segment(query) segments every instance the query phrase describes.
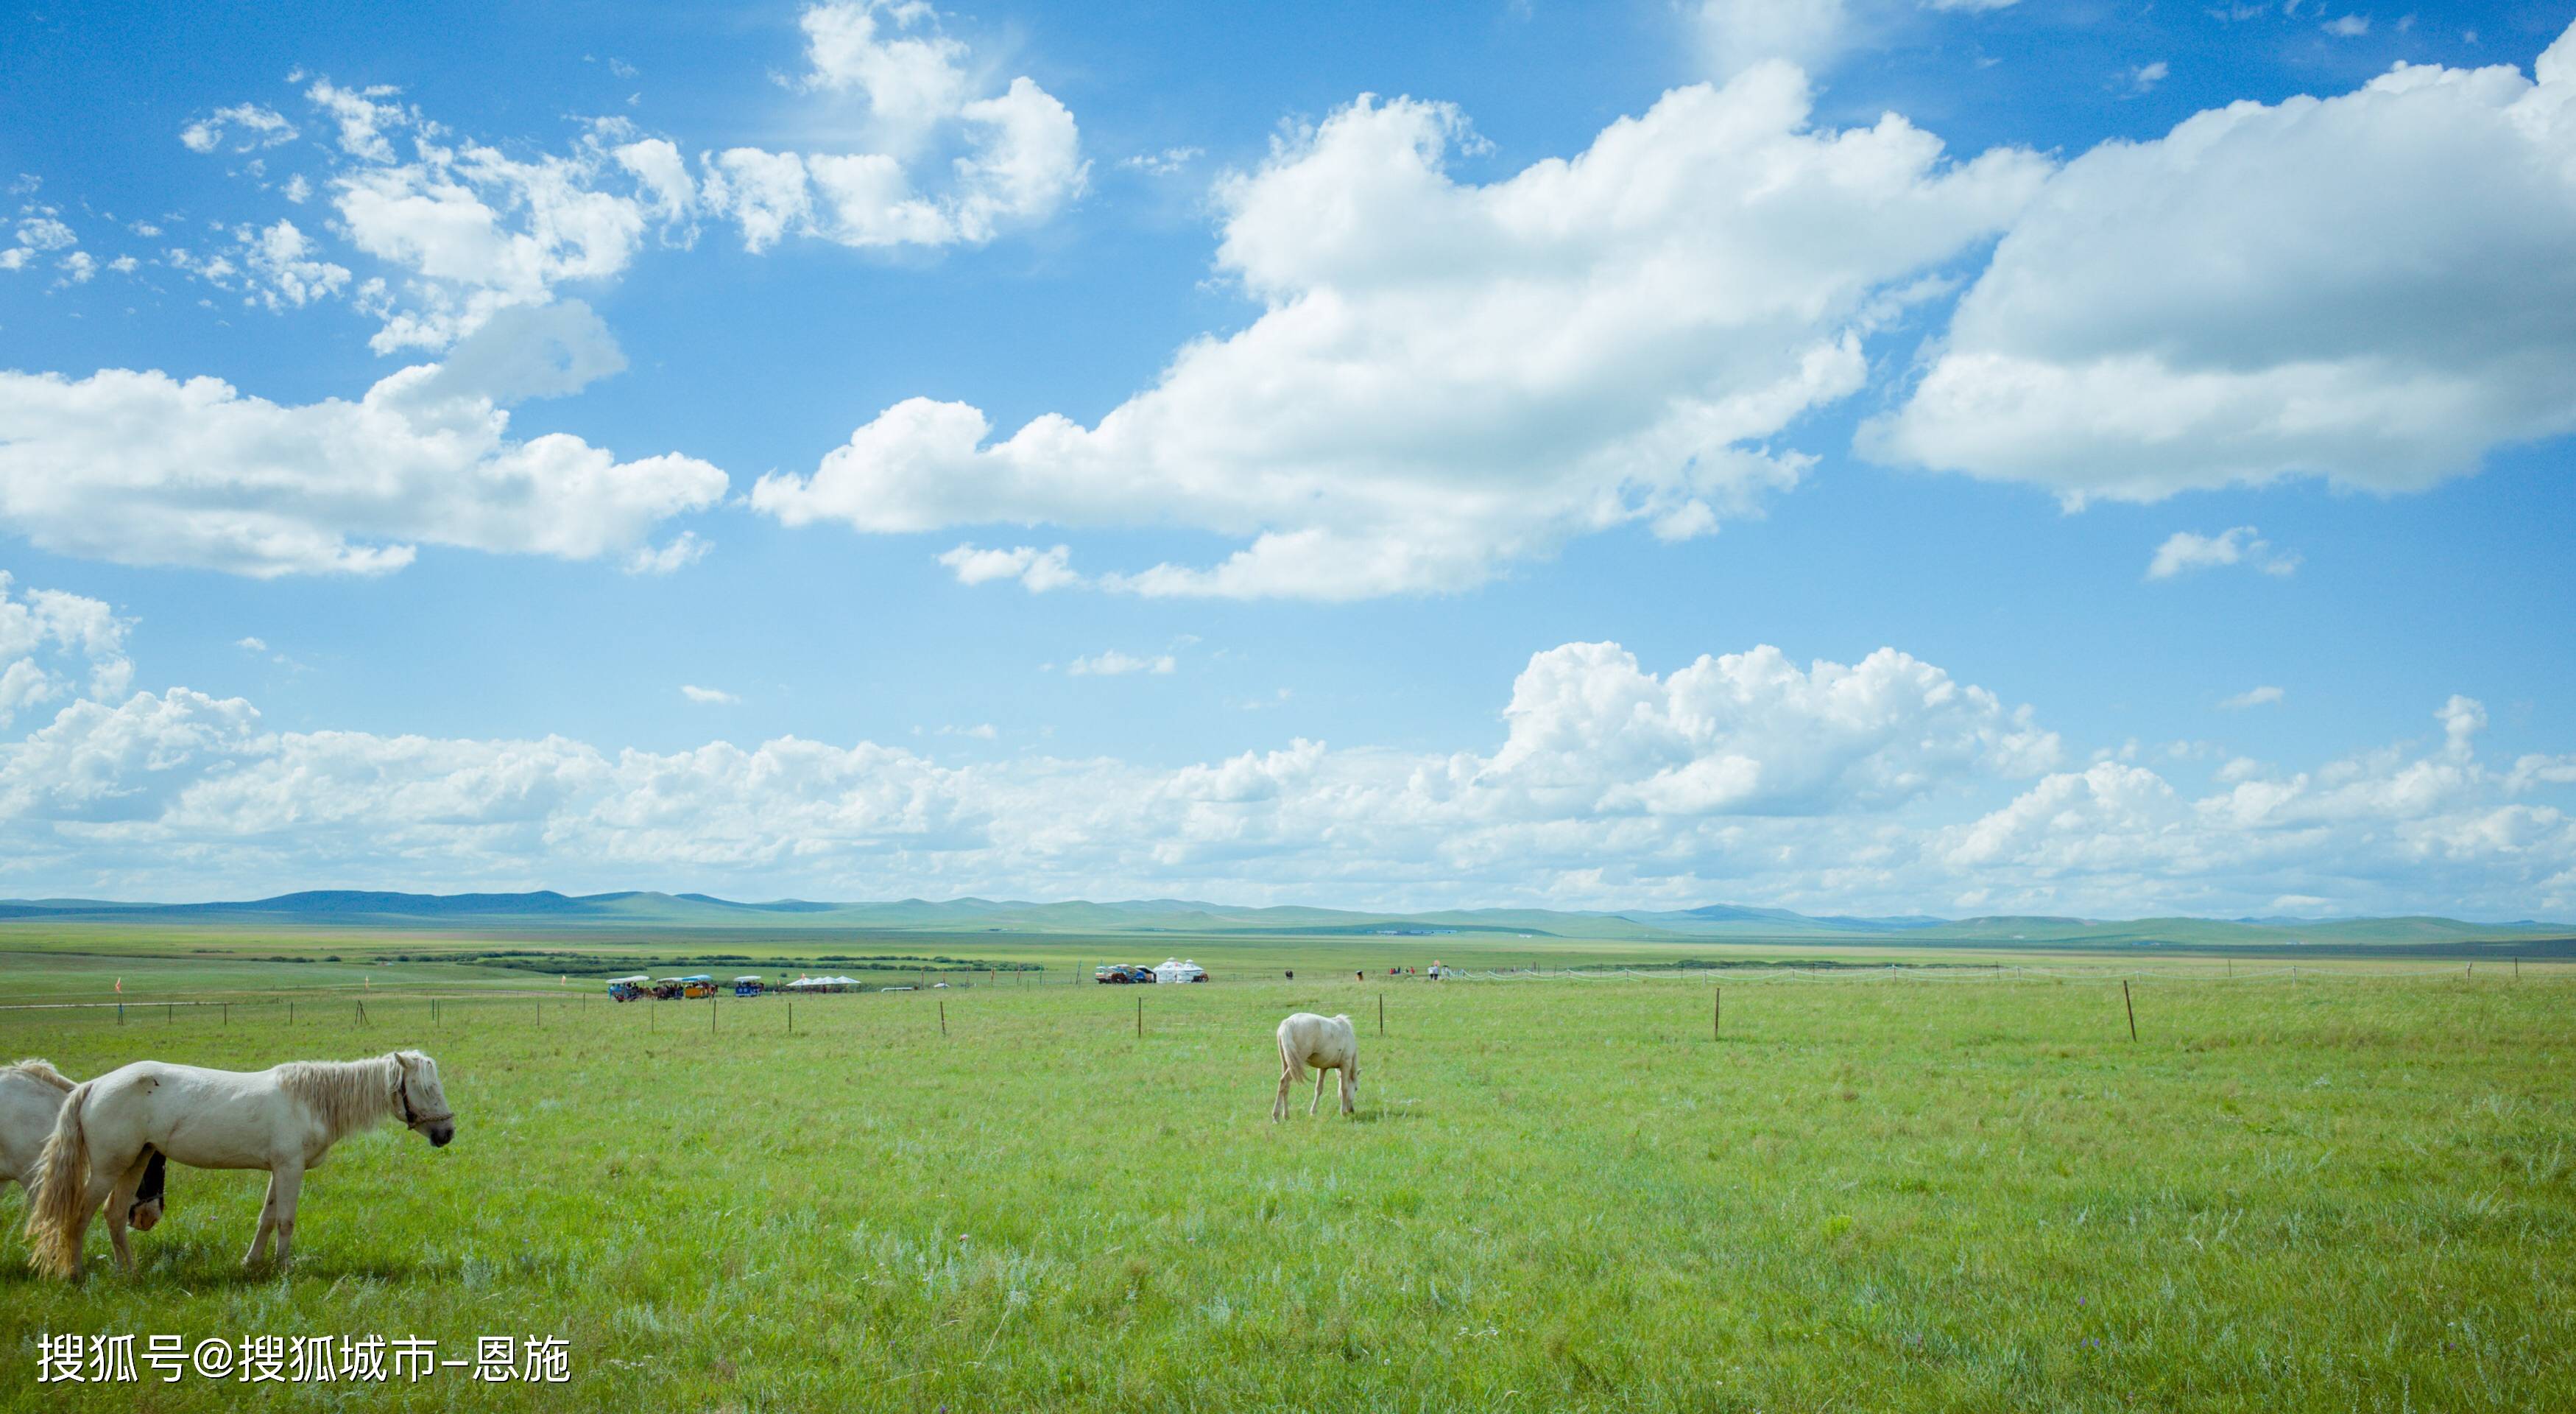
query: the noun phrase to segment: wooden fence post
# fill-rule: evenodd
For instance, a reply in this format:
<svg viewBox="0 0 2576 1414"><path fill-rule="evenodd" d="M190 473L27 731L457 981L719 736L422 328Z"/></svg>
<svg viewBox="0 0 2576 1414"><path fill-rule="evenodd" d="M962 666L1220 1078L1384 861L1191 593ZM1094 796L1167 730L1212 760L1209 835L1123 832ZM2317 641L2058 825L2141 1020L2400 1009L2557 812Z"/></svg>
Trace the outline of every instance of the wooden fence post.
<svg viewBox="0 0 2576 1414"><path fill-rule="evenodd" d="M1136 999L1136 1035L1140 1039L1144 1036L1142 1001L1141 994Z"/></svg>
<svg viewBox="0 0 2576 1414"><path fill-rule="evenodd" d="M1713 987L1712 1040L1719 1040L1722 1024L1722 985Z"/></svg>
<svg viewBox="0 0 2576 1414"><path fill-rule="evenodd" d="M2123 978L2123 991L2124 1007L2127 1012L2129 1029L2133 1044L2137 1039L2133 1001L2131 1000L2129 982Z"/></svg>
<svg viewBox="0 0 2576 1414"><path fill-rule="evenodd" d="M1379 1033L1382 1038L1385 1033L1385 1020L1384 995L1382 992L1378 999L1379 1004L1378 1008Z"/></svg>
<svg viewBox="0 0 2576 1414"><path fill-rule="evenodd" d="M940 1034L945 1037L949 1034L945 1023L944 1004L944 998L938 1002Z"/></svg>

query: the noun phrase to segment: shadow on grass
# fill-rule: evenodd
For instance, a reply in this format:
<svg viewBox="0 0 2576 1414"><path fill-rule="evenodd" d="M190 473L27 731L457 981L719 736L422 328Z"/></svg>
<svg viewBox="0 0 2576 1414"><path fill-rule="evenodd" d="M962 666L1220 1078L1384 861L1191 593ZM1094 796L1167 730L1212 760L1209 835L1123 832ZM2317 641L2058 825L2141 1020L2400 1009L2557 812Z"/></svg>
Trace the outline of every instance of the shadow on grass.
<svg viewBox="0 0 2576 1414"><path fill-rule="evenodd" d="M107 1284L140 1287L255 1287L275 1282L281 1275L327 1283L347 1279L394 1285L458 1280L462 1263L448 1260L400 1264L361 1260L336 1260L323 1253L298 1253L291 1265L282 1270L270 1261L245 1268L239 1250L205 1242L191 1242L150 1250L138 1242L135 1271L130 1275L118 1268L111 1253L103 1250L86 1252L81 1285ZM59 1281L31 1269L22 1250L0 1255L0 1292L30 1291Z"/></svg>

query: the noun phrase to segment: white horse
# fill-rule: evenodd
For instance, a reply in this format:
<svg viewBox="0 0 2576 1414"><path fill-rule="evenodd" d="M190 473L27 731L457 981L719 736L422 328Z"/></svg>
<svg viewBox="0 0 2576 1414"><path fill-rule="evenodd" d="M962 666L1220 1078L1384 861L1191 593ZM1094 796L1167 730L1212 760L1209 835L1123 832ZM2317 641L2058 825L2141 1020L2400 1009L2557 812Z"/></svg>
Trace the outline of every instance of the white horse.
<svg viewBox="0 0 2576 1414"><path fill-rule="evenodd" d="M65 1097L75 1084L45 1060L30 1058L0 1069L0 1184L15 1180L28 1188L32 1207L33 1180L44 1143L55 1128ZM165 1161L157 1150L147 1150L147 1165L128 1213L128 1220L137 1231L149 1231L163 1216Z"/></svg>
<svg viewBox="0 0 2576 1414"><path fill-rule="evenodd" d="M203 1168L267 1170L271 1177L245 1267L260 1261L273 1234L278 1264L289 1261L298 1194L304 1171L320 1164L331 1146L351 1132L392 1117L440 1147L454 1138L454 1120L431 1058L415 1050L358 1061L287 1063L259 1073L232 1072L140 1061L73 1088L45 1148L25 1230L34 1266L57 1275L78 1276L86 1224L107 1198L111 1243L121 1266L130 1271L133 1259L124 1233L124 1203L141 1177L146 1149L156 1149L178 1162Z"/></svg>
<svg viewBox="0 0 2576 1414"><path fill-rule="evenodd" d="M1316 1070L1314 1098L1310 1103L1310 1117L1319 1108L1325 1070L1337 1071L1342 1114L1354 1114L1359 1090L1359 1061L1355 1028L1347 1015L1324 1016L1301 1012L1285 1018L1276 1030L1281 1070L1273 1113L1274 1122L1286 1117L1292 1083L1303 1079L1306 1066Z"/></svg>

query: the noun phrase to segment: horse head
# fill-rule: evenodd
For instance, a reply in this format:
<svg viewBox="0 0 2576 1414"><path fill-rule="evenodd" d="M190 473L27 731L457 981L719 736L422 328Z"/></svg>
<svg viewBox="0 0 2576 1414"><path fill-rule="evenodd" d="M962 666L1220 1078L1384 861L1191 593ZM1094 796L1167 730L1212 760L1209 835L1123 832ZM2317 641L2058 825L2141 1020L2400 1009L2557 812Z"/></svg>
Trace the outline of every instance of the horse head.
<svg viewBox="0 0 2576 1414"><path fill-rule="evenodd" d="M396 1096L401 1118L407 1127L427 1138L434 1147L443 1147L455 1137L454 1115L445 1098L434 1059L419 1051L400 1051L393 1054L398 1070Z"/></svg>

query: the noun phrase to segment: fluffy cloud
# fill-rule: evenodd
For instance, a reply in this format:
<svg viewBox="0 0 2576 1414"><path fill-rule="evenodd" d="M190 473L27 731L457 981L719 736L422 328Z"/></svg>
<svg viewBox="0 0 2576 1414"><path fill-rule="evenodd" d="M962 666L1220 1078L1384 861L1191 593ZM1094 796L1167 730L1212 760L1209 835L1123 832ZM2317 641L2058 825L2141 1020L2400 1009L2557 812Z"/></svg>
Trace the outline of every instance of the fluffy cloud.
<svg viewBox="0 0 2576 1414"><path fill-rule="evenodd" d="M293 141L299 134L297 128L278 111L253 103L244 103L216 110L211 116L193 121L181 130L180 141L193 152L211 154L224 144L228 136L234 140L233 152L248 153Z"/></svg>
<svg viewBox="0 0 2576 1414"><path fill-rule="evenodd" d="M232 228L232 248L211 255L174 248L164 258L171 267L275 311L344 296L383 323L372 342L378 352L446 347L509 308L543 306L566 284L611 280L626 270L651 224L678 220L687 198L668 189L677 153L666 140L641 139L621 120L596 120L585 126L569 152L512 157L493 145L461 139L405 102L391 85L346 88L322 77L306 85L301 96L334 132L324 183L338 235L390 274L356 282L348 266L324 257L314 235L288 220ZM186 127L180 140L194 151L214 152L233 135L241 152L296 137L295 127L274 110L243 103ZM310 200L315 184L300 172L289 175L280 192L292 204Z"/></svg>
<svg viewBox="0 0 2576 1414"><path fill-rule="evenodd" d="M0 271L14 272L35 269L50 255L62 276L57 285L84 283L94 275L97 263L88 253L77 249L78 233L61 219L60 208L31 199L35 189L33 178L22 178L11 190L31 197L20 204L12 235L14 243L0 247Z"/></svg>
<svg viewBox="0 0 2576 1414"><path fill-rule="evenodd" d="M1003 579L1017 579L1029 592L1038 593L1083 583L1082 577L1070 568L1070 548L1061 544L1044 551L1025 546L1008 549L986 549L963 543L937 556L938 562L952 571L959 583L970 586Z"/></svg>
<svg viewBox="0 0 2576 1414"><path fill-rule="evenodd" d="M720 501L728 478L702 460L671 454L623 462L571 435L510 439L505 403L527 394L539 374L468 346L456 364L409 367L376 383L361 399L286 406L249 396L214 378L177 379L157 371L105 370L83 379L0 371L0 525L52 551L126 563L188 565L262 577L302 573L385 573L411 562L417 542L582 559L636 550L658 522Z"/></svg>
<svg viewBox="0 0 2576 1414"><path fill-rule="evenodd" d="M2193 801L2144 768L2112 761L2046 778L2000 811L1944 832L1934 857L1945 865L2013 880L2020 898L2161 896L2171 906L2215 910L2260 896L2267 881L2296 880L2312 895L2324 884L2342 908L2440 907L2482 914L2504 909L2554 914L2576 907L2576 820L2556 807L2511 799L2529 786L2518 773L2497 773L2476 759L2473 740L2487 723L2483 707L2469 698L2453 697L2432 715L2442 726L2442 741L2429 749L2400 744L2285 776L2255 768L2235 772L2228 788Z"/></svg>
<svg viewBox="0 0 2576 1414"><path fill-rule="evenodd" d="M2266 909L2287 891L2332 901L2338 909L2549 913L2576 907L2576 824L2548 799L2576 787L2576 757L2530 756L2499 772L2476 757L2484 710L2465 698L2443 704L2431 746L2403 743L2290 775L2241 760L2201 799L2134 762L2056 771L2059 743L2020 710L1896 650L1800 667L1768 647L1652 673L1616 645L1573 643L1536 654L1511 688L1500 739L1439 755L1296 741L1178 768L1024 755L959 765L868 742L843 747L791 737L670 753L611 751L563 738L497 741L269 730L249 703L191 692L98 690L0 751L0 887L13 891L227 895L337 880L438 887L663 885L676 869L735 890L837 897L983 893L1194 896L1402 905L1516 901L1582 906L1725 898L1836 910L1909 911L1955 896L2009 909L2122 914ZM982 726L939 733L989 741Z"/></svg>
<svg viewBox="0 0 2576 1414"><path fill-rule="evenodd" d="M128 624L101 601L56 590L13 591L13 576L0 570L0 727L8 726L18 711L77 692L98 700L124 695L130 684L133 668L124 644Z"/></svg>
<svg viewBox="0 0 2576 1414"><path fill-rule="evenodd" d="M2175 532L2155 551L2145 575L2149 580L2167 579L2198 570L2243 564L2275 577L2294 575L2303 558L2295 552L2278 551L2252 526L2239 526L2212 537L2188 531Z"/></svg>
<svg viewBox="0 0 2576 1414"><path fill-rule="evenodd" d="M291 222L283 219L255 233L245 228L237 234L253 297L273 312L289 307L299 307L340 294L352 277L348 268L317 258L313 242Z"/></svg>
<svg viewBox="0 0 2576 1414"><path fill-rule="evenodd" d="M1029 77L1014 78L1001 92L979 97L967 46L940 31L940 16L929 4L847 0L808 7L802 14L809 68L797 85L812 93L854 104L871 146L861 152L805 153L738 147L704 155L705 175L695 197L709 211L738 221L746 250L761 251L790 236L816 237L851 246L981 244L1011 225L1043 221L1081 191L1088 177L1073 114ZM931 152L950 151L944 180L921 186Z"/></svg>
<svg viewBox="0 0 2576 1414"><path fill-rule="evenodd" d="M1803 815L1893 805L1972 770L2024 777L2055 766L2063 751L2057 737L2034 726L2029 709L2007 712L1993 695L1894 649L1882 649L1852 666L1819 661L1803 671L1774 648L1702 659L1661 679L1616 644L1570 644L1535 656L1513 687L1506 742L1468 778L1479 788L1542 813L1577 811L1663 815Z"/></svg>
<svg viewBox="0 0 2576 1414"><path fill-rule="evenodd" d="M693 685L683 685L680 689L681 694L690 702L703 705L732 705L740 703L742 699L738 695L722 690Z"/></svg>
<svg viewBox="0 0 2576 1414"><path fill-rule="evenodd" d="M764 475L752 504L791 525L835 520L868 532L907 532L978 523L1179 526L1250 542L1212 568L1167 564L1098 578L1103 587L1150 595L1354 597L1463 588L1583 533L1641 521L1666 538L1704 534L1795 482L1809 458L1774 443L1801 415L1862 385L1861 335L1931 289L1920 277L2006 223L2041 182L2047 164L2015 150L1951 164L1937 139L1892 116L1865 130L1811 129L1805 80L1787 66L1765 65L1723 88L1687 87L1602 132L1589 150L1480 187L1450 177L1445 154L1471 136L1457 111L1435 103L1363 100L1280 144L1260 169L1222 182L1220 270L1263 308L1248 329L1183 347L1157 382L1088 427L1048 414L999 442L976 407L914 398L888 409L805 475Z"/></svg>
<svg viewBox="0 0 2576 1414"><path fill-rule="evenodd" d="M2068 164L2001 243L1905 405L1864 429L1862 449L1883 459L2039 485L2074 506L2096 497L2148 502L2186 490L2312 476L2379 493L2416 490L2473 470L2490 448L2576 429L2576 218L2576 28L2542 54L2530 79L2509 66L2470 70L2401 65L2350 95L2207 110L2155 141L2106 143Z"/></svg>
<svg viewBox="0 0 2576 1414"><path fill-rule="evenodd" d="M382 325L372 342L378 352L445 348L509 308L544 306L571 288L620 278L650 235L676 247L694 244L702 217L732 218L753 252L802 235L858 246L983 244L1008 229L1045 220L1081 191L1087 174L1072 113L1026 76L990 92L965 45L940 33L938 13L926 4L855 0L809 7L803 14L809 72L794 84L818 110L805 126L860 126L871 146L859 152L774 152L748 146L703 154L696 170L671 138L643 133L625 118L590 118L562 152L465 139L406 102L394 85L342 86L325 77L306 83L301 96L332 134L321 179L339 236L387 273L353 282L348 266L323 259L309 234L286 222L234 230L235 250L214 255L172 250L170 267L275 309L343 295ZM200 153L253 151L292 139L297 129L279 112L245 102L183 127L181 143ZM309 200L317 186L297 171L279 189L291 204ZM42 248L0 254L0 269L24 268ZM266 181L262 158L246 168Z"/></svg>
<svg viewBox="0 0 2576 1414"><path fill-rule="evenodd" d="M422 135L411 162L369 159L331 179L331 201L350 240L361 251L405 273L398 286L381 289L368 303L386 322L373 342L380 352L409 347L441 348L479 327L504 308L545 304L563 283L612 279L626 270L647 229L645 211L635 198L598 185L616 166L601 137L615 130L596 127L570 155L543 154L521 161L485 145L443 146ZM372 142L350 150L357 157L383 141L371 128Z"/></svg>

